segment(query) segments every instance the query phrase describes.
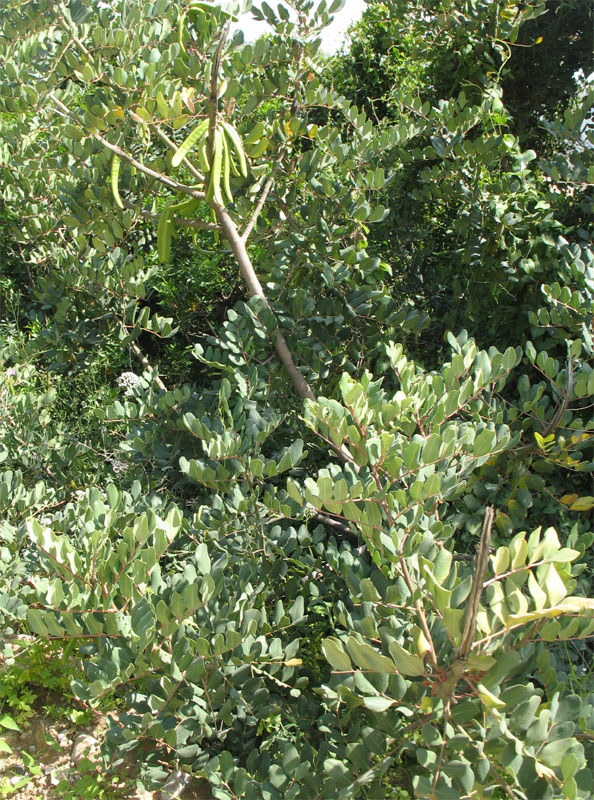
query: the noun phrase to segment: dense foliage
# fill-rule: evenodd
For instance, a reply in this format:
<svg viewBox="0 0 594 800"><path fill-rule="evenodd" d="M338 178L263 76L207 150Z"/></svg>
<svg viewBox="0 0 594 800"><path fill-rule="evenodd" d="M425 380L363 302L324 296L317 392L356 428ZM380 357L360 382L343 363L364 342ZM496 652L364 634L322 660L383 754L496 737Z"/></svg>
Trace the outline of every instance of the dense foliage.
<svg viewBox="0 0 594 800"><path fill-rule="evenodd" d="M482 0L383 0L371 3L344 53L328 60L319 52L325 26L342 4L296 0L276 8L255 2L253 16L267 20L273 32L251 44L228 28L237 9L196 2L1 0L0 9L2 216L0 372L0 605L5 655L22 632L48 644L48 659L63 645L85 668L71 678L76 697L93 707L111 706L103 755L115 767L134 752L144 782L160 784L174 765L208 781L216 798L483 798L589 798L593 779L594 716L591 521L594 253L591 243L594 167L587 54L592 3ZM558 68L549 60L551 92L525 80L533 48L554 28L553 17L577 21L572 42L556 41Z"/></svg>

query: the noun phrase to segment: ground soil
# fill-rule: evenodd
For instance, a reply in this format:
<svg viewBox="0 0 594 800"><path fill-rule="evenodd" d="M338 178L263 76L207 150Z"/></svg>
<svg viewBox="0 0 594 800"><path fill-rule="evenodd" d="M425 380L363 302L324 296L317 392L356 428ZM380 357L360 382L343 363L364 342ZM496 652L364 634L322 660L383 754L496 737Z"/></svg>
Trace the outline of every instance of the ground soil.
<svg viewBox="0 0 594 800"><path fill-rule="evenodd" d="M100 757L99 746L107 727L105 715L94 713L91 720L82 726L73 724L64 713L67 709L59 699L45 697L45 702L35 704L40 707L20 723L21 731L0 730L0 736L12 750L12 754L0 752L0 797L15 800L162 800L161 792L144 790L136 780L136 765L131 762L115 774L108 774ZM178 796L181 800L206 800L211 797L207 787L203 784L189 786Z"/></svg>

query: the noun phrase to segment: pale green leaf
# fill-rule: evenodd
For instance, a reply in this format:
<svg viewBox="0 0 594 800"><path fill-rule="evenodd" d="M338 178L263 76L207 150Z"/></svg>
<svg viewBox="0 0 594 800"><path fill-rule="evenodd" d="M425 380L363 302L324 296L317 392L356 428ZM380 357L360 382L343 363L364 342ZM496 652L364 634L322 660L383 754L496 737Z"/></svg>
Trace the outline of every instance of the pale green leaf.
<svg viewBox="0 0 594 800"><path fill-rule="evenodd" d="M397 671L394 662L389 658L379 653L372 647L364 643L359 642L354 636L350 636L347 640L347 648L352 658L358 666L362 669L380 673L393 673Z"/></svg>
<svg viewBox="0 0 594 800"><path fill-rule="evenodd" d="M396 704L396 701L386 697L380 696L363 697L363 705L369 710L378 713L385 712L387 709Z"/></svg>
<svg viewBox="0 0 594 800"><path fill-rule="evenodd" d="M425 675L426 671L424 664L421 658L408 652L396 640L389 643L389 651L399 672L405 676L416 677Z"/></svg>
<svg viewBox="0 0 594 800"><path fill-rule="evenodd" d="M326 659L334 669L341 671L352 671L352 663L341 641L333 637L328 637L322 641L322 651Z"/></svg>

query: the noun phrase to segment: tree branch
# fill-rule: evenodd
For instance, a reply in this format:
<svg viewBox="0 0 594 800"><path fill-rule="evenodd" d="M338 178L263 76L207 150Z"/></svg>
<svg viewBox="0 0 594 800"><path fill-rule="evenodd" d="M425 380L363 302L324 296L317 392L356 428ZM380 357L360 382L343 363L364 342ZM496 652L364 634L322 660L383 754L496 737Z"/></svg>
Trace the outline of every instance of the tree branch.
<svg viewBox="0 0 594 800"><path fill-rule="evenodd" d="M72 41L76 44L80 51L88 57L91 58L91 54L86 47L76 35L74 27L62 15L58 18L61 25L71 38Z"/></svg>
<svg viewBox="0 0 594 800"><path fill-rule="evenodd" d="M247 285L249 295L260 297L268 309L272 311L270 305L248 255L244 240L240 235L233 221L224 207L216 206L215 210L223 232L229 243L236 259L241 273ZM315 401L316 398L304 377L296 367L291 353L281 332L278 328L274 336L274 343L278 354L284 366L292 380L300 396L304 399Z"/></svg>
<svg viewBox="0 0 594 800"><path fill-rule="evenodd" d="M454 659L448 669L446 680L439 687L437 694L443 701L445 707L449 708L450 704L458 683L463 677L466 670L467 660L470 654L476 633L476 621L479 610L479 606L484 584L484 578L487 567L491 538L491 533L494 517L494 509L491 505L486 510L482 533L476 557L474 574L469 598L467 602L463 632L460 645L456 652Z"/></svg>
<svg viewBox="0 0 594 800"><path fill-rule="evenodd" d="M574 382L573 359L569 355L567 366L567 386L558 403L550 419L545 426L541 435L544 438L554 433L560 424L569 404ZM535 442L533 442L511 451L515 457L523 457L531 453L539 450L539 445Z"/></svg>
<svg viewBox="0 0 594 800"><path fill-rule="evenodd" d="M220 38L215 53L212 66L210 87L209 110L209 125L208 142L207 146L209 163L212 165L214 156L214 143L218 112L218 79L223 49L230 30L231 19L229 18L222 29Z"/></svg>
<svg viewBox="0 0 594 800"><path fill-rule="evenodd" d="M141 172L152 178L157 180L170 188L201 200L205 200L205 193L198 191L192 187L178 182L159 172L147 167L118 146L113 144L100 134L95 132L90 135L112 152ZM65 105L55 96L53 92L49 92L49 96L63 113L67 114L69 118L80 125L79 121L66 105Z"/></svg>
<svg viewBox="0 0 594 800"><path fill-rule="evenodd" d="M359 536L352 530L348 524L323 513L316 513L311 519L315 522L321 524L326 527L335 529L337 531L359 541Z"/></svg>
<svg viewBox="0 0 594 800"><path fill-rule="evenodd" d="M163 391L166 392L167 388L156 372L153 369L147 358L136 343L135 341L130 343L131 348L147 371L151 373L154 377L155 384Z"/></svg>
<svg viewBox="0 0 594 800"><path fill-rule="evenodd" d="M274 183L274 178L284 155L287 145L283 145L279 154L273 165L272 169L260 195L250 219L244 229L241 238L246 242L256 223Z"/></svg>
<svg viewBox="0 0 594 800"><path fill-rule="evenodd" d="M174 151L177 151L178 147L174 141L169 138L165 132L161 130L160 126L155 123L146 123L143 119L133 112L129 113L133 120L140 124L150 124L155 132L168 147ZM200 182L204 183L205 177L190 161L186 156L182 162L188 169Z"/></svg>
<svg viewBox="0 0 594 800"><path fill-rule="evenodd" d="M220 232L221 228L215 223L209 222L199 219L192 219L176 216L175 215L171 218L176 225L205 230L209 230L215 232ZM149 211L145 209L141 209L137 206L131 203L124 201L126 207L136 211L145 218L156 222L159 220L160 214Z"/></svg>
<svg viewBox="0 0 594 800"><path fill-rule="evenodd" d="M234 222L224 207L214 204L214 208L220 223L222 231L229 243L238 264L241 274L247 285L249 296L259 296L268 310L274 313L266 296L249 257L244 240L240 235ZM278 326L273 335L273 342L278 355L285 369L302 399L308 399L315 402L316 398L307 382L295 364L292 354ZM354 458L345 445L337 446L330 442L330 446L342 461L354 463Z"/></svg>
<svg viewBox="0 0 594 800"><path fill-rule="evenodd" d="M470 595L467 603L463 634L457 656L461 660L466 661L469 657L476 632L476 621L479 610L480 599L483 589L485 572L487 568L490 549L492 527L494 518L494 508L490 505L486 510L483 528L475 563L475 568Z"/></svg>

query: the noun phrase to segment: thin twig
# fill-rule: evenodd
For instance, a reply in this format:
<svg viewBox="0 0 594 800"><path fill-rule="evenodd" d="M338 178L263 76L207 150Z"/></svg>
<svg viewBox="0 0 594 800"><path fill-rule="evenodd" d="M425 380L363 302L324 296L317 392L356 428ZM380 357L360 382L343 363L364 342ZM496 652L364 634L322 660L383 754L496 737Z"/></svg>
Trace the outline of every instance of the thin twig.
<svg viewBox="0 0 594 800"><path fill-rule="evenodd" d="M167 146L175 152L178 149L178 145L171 139L167 135L156 123L149 123L155 132ZM186 156L182 162L191 173L202 183L205 181L205 177ZM131 118L138 123L147 124L143 119L133 112L130 113Z"/></svg>
<svg viewBox="0 0 594 800"><path fill-rule="evenodd" d="M274 183L274 179L285 153L286 145L283 145L274 163L268 178L263 188L250 219L244 229L241 237L245 243L253 229L262 210Z"/></svg>
<svg viewBox="0 0 594 800"><path fill-rule="evenodd" d="M130 343L131 348L146 370L153 375L155 383L162 391L166 392L167 388L156 372L153 369L147 358L136 343L135 341Z"/></svg>
<svg viewBox="0 0 594 800"><path fill-rule="evenodd" d="M91 54L84 44L80 40L75 33L72 25L68 23L64 17L60 15L59 20L61 25L71 38L72 42L76 44L80 51L90 58Z"/></svg>
<svg viewBox="0 0 594 800"><path fill-rule="evenodd" d="M329 516L323 513L317 513L311 518L315 522L321 524L326 527L333 528L348 536L353 537L359 540L358 535L351 529L349 525L342 521Z"/></svg>
<svg viewBox="0 0 594 800"><path fill-rule="evenodd" d="M475 570L465 616L463 633L460 646L457 655L458 659L466 661L469 657L476 632L476 620L479 612L480 600L483 589L485 572L487 568L490 549L492 527L494 518L494 508L490 505L486 510L482 533L475 563Z"/></svg>
<svg viewBox="0 0 594 800"><path fill-rule="evenodd" d="M574 383L573 358L569 355L567 366L567 386L558 403L551 417L545 426L541 435L543 439L555 432L559 426L568 407ZM522 457L538 450L539 446L537 442L533 442L516 449L511 452L516 457Z"/></svg>
<svg viewBox="0 0 594 800"><path fill-rule="evenodd" d="M204 221L200 219L191 219L173 215L172 220L176 225L205 230L220 232L221 230L220 226L215 223ZM160 214L144 209L140 209L135 205L124 200L125 206L138 212L142 217L156 222L159 220Z"/></svg>
<svg viewBox="0 0 594 800"><path fill-rule="evenodd" d="M147 167L118 146L113 144L100 134L95 132L90 135L112 152L144 174L159 181L170 188L201 200L205 200L205 193L198 191L192 187L174 180L163 174ZM49 96L60 109L72 120L80 125L78 118L72 113L70 109L57 98L54 93L50 92Z"/></svg>
<svg viewBox="0 0 594 800"><path fill-rule="evenodd" d="M460 645L456 652L453 662L449 666L446 679L439 687L437 694L443 701L445 708L449 709L453 695L459 682L463 677L466 671L468 658L470 654L476 633L476 622L480 606L480 600L484 586L484 578L487 567L491 538L491 533L494 517L494 509L491 505L486 510L483 528L475 563L475 570L465 616L463 632Z"/></svg>
<svg viewBox="0 0 594 800"><path fill-rule="evenodd" d="M519 796L515 791L499 774L491 762L489 766L490 773L502 789L506 792L508 796L514 800L518 800Z"/></svg>

